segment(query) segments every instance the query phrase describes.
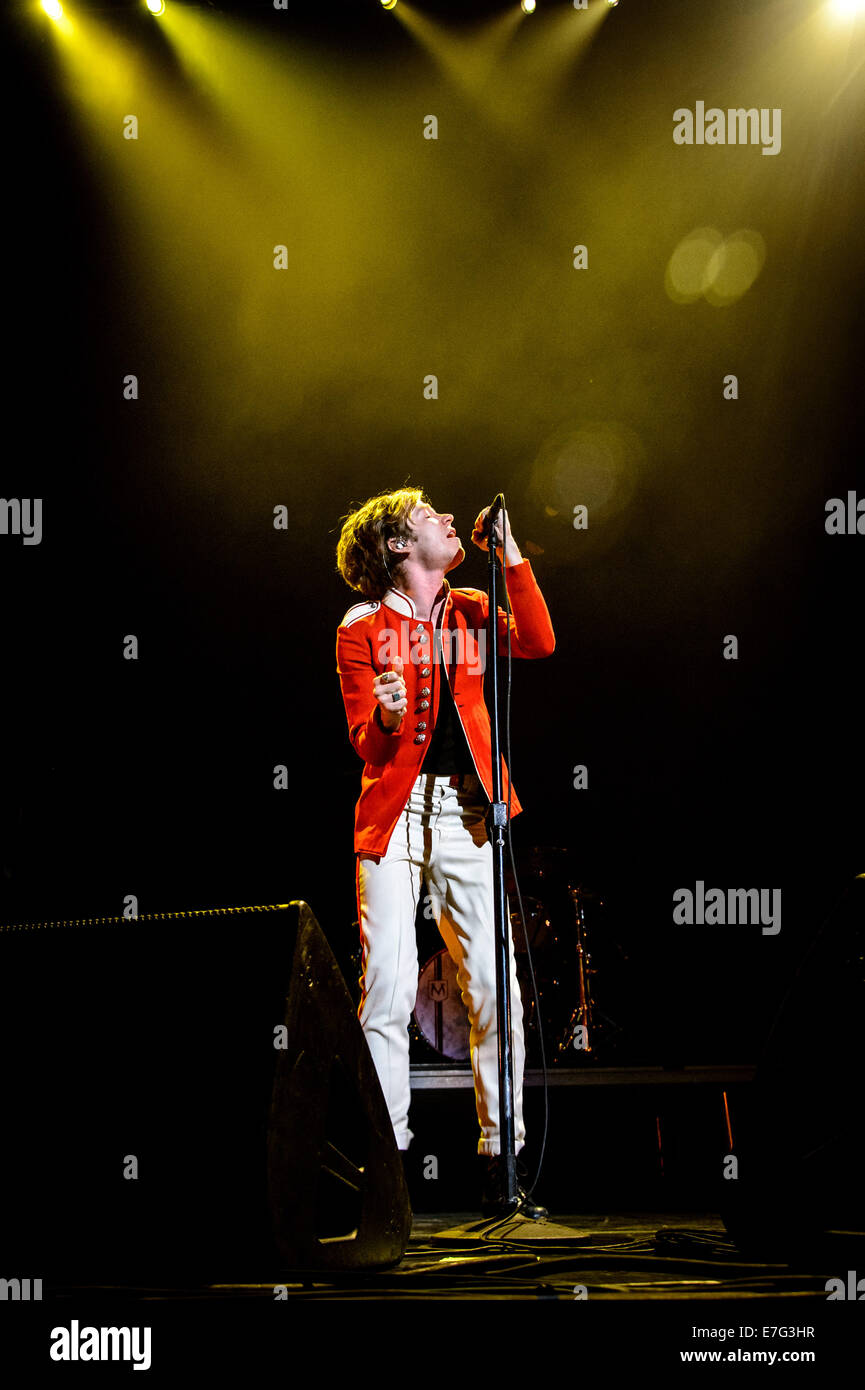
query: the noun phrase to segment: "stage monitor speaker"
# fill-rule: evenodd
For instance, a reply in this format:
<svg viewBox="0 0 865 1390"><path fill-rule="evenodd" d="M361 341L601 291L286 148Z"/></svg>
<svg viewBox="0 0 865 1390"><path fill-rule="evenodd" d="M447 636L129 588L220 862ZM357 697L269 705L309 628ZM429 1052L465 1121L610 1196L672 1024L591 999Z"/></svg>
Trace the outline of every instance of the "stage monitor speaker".
<svg viewBox="0 0 865 1390"><path fill-rule="evenodd" d="M409 1238L411 1215L402 1166L379 1082L348 991L326 939L306 902L285 905L140 915L136 918L18 925L0 930L0 1089L4 1137L0 1152L0 1215L5 1277L112 1284L194 1278L211 1282L250 1277L267 1282L281 1270L382 1268L400 1261Z"/></svg>
<svg viewBox="0 0 865 1390"><path fill-rule="evenodd" d="M741 1116L734 1135L739 1177L724 1183L721 1217L742 1252L762 1258L792 1259L803 1253L865 1241L865 1196L861 1180L865 1155L860 1115L865 1039L861 1022L865 1014L865 875L858 876L823 924L804 957L774 1021L757 1070L747 1111Z"/></svg>

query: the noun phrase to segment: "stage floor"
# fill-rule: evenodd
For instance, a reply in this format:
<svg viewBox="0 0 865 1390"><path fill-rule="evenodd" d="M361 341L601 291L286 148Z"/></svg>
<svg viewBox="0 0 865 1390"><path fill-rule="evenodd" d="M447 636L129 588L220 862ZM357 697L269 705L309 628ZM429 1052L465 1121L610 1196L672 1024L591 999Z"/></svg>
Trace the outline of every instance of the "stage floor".
<svg viewBox="0 0 865 1390"><path fill-rule="evenodd" d="M847 1269L847 1258L863 1254L862 1237L837 1235L824 1251L801 1257L793 1263L769 1263L744 1257L736 1248L717 1215L704 1213L625 1212L560 1215L540 1223L517 1218L496 1222L480 1220L475 1214L456 1213L415 1216L407 1252L399 1265L386 1270L304 1275L276 1267L260 1270L256 1278L210 1284L174 1286L168 1281L143 1287L98 1284L54 1285L50 1293L61 1298L79 1295L141 1299L153 1302L274 1299L275 1295L297 1302L407 1300L540 1300L638 1301L647 1300L812 1299L827 1302L826 1281Z"/></svg>

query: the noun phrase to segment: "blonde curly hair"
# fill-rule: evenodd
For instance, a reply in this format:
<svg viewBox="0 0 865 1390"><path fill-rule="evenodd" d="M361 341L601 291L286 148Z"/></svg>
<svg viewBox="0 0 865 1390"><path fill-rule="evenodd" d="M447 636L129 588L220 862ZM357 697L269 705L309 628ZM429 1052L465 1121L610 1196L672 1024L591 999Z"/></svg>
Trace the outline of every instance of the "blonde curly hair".
<svg viewBox="0 0 865 1390"><path fill-rule="evenodd" d="M381 600L389 588L399 582L400 561L387 546L389 538L410 539L412 535L409 519L416 506L430 504L422 489L405 487L394 491L377 494L343 518L343 524L337 547L337 569L347 584L370 600Z"/></svg>

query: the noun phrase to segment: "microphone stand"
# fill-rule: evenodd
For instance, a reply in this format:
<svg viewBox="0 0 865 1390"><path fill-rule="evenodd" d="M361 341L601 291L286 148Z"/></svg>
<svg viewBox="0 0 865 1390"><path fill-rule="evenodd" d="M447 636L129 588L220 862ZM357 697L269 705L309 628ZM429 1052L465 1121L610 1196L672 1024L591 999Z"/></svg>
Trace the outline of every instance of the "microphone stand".
<svg viewBox="0 0 865 1390"><path fill-rule="evenodd" d="M508 821L507 803L502 796L502 770L500 746L498 684L498 616L495 524L498 514L505 511L504 496L499 494L488 512L488 592L489 602L487 647L489 656L492 783L492 801L487 813L487 828L493 848L493 905L494 909L499 1091L499 1119L501 1154L504 1168L504 1199L507 1205L518 1206L518 1191L516 1168L513 1065L511 1038L511 1013L509 951L504 874L505 835Z"/></svg>

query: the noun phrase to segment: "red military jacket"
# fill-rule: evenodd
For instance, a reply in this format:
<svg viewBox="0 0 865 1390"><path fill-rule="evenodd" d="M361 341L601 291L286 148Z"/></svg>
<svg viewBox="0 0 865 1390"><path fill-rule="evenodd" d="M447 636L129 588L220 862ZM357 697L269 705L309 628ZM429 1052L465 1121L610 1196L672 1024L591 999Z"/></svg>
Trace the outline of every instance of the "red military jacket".
<svg viewBox="0 0 865 1390"><path fill-rule="evenodd" d="M488 595L475 589L451 589L446 579L429 621L418 620L412 598L391 588L380 602L362 602L349 609L337 630L337 665L351 742L364 763L361 790L355 813L354 852L380 856L385 853L395 825L407 803L431 737L439 707L440 679L449 679L456 709L480 780L488 798L492 799L491 739L490 720L483 696L483 674L486 663ZM555 649L555 639L548 610L528 560L506 570L511 616L498 609L499 653L507 652L507 628L510 621L512 655L522 658L548 657ZM402 657L408 701L407 712L397 732L388 732L380 721L372 680L389 668L394 656ZM515 792L511 792L511 815L522 810ZM503 768L503 798L508 799L508 774ZM443 659L433 659L437 649Z"/></svg>

